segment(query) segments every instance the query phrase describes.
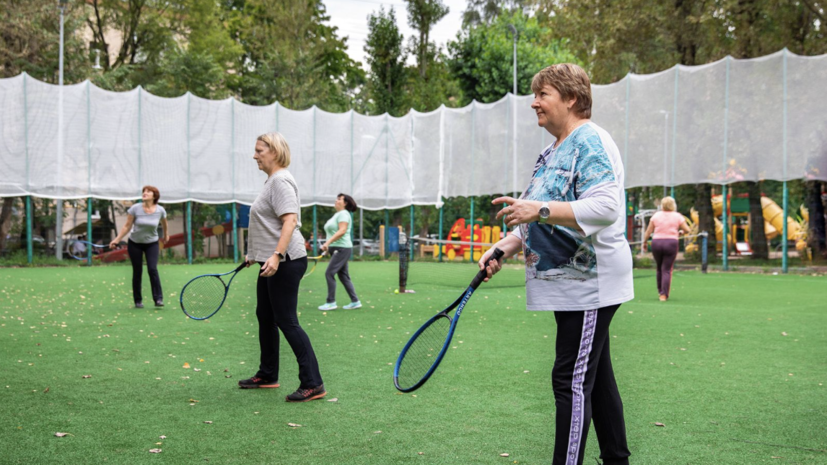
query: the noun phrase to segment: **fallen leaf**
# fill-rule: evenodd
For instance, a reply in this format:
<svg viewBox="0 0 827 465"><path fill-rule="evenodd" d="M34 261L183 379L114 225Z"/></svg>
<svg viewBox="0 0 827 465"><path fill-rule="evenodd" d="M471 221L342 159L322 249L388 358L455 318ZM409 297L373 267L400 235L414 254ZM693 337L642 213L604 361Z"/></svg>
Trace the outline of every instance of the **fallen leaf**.
<svg viewBox="0 0 827 465"><path fill-rule="evenodd" d="M164 435L159 436L160 439L164 439L168 438Z"/></svg>
<svg viewBox="0 0 827 465"><path fill-rule="evenodd" d="M380 434L383 432L381 431L374 431L374 434Z"/></svg>
<svg viewBox="0 0 827 465"><path fill-rule="evenodd" d="M288 423L287 425L290 427L302 427L302 425L294 423Z"/></svg>
<svg viewBox="0 0 827 465"><path fill-rule="evenodd" d="M152 453L161 453L162 451L162 449L161 449L155 448L157 449L150 449L149 452Z"/></svg>
<svg viewBox="0 0 827 465"><path fill-rule="evenodd" d="M57 437L64 437L70 434L71 433L60 432L56 432L55 435Z"/></svg>
<svg viewBox="0 0 827 465"><path fill-rule="evenodd" d="M204 421L205 424L211 424L214 422L210 421Z"/></svg>
<svg viewBox="0 0 827 465"><path fill-rule="evenodd" d="M788 334L786 332L782 332L781 335L783 336L787 336Z"/></svg>
<svg viewBox="0 0 827 465"><path fill-rule="evenodd" d="M83 379L87 379L92 377L92 375L83 375L82 377Z"/></svg>
<svg viewBox="0 0 827 465"><path fill-rule="evenodd" d="M331 398L333 399L329 399L328 402L338 402L338 398Z"/></svg>
<svg viewBox="0 0 827 465"><path fill-rule="evenodd" d="M48 387L42 392L44 393L48 393L50 389L50 387Z"/></svg>
<svg viewBox="0 0 827 465"><path fill-rule="evenodd" d="M183 368L187 369L191 367L190 366L189 363L185 362L183 366Z"/></svg>
<svg viewBox="0 0 827 465"><path fill-rule="evenodd" d="M509 457L509 454L507 453L502 453L501 452L500 457Z"/></svg>
<svg viewBox="0 0 827 465"><path fill-rule="evenodd" d="M665 424L659 422L655 422L654 425L660 427L665 427Z"/></svg>

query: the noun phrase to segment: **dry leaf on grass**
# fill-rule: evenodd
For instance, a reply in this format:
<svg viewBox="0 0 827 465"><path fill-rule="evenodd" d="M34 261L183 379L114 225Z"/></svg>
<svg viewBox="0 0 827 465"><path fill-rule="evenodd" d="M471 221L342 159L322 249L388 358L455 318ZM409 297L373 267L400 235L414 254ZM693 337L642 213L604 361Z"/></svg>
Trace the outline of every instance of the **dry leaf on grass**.
<svg viewBox="0 0 827 465"><path fill-rule="evenodd" d="M509 454L507 453L502 453L498 455L501 457L509 457Z"/></svg>
<svg viewBox="0 0 827 465"><path fill-rule="evenodd" d="M655 422L654 425L660 427L665 427L665 424L659 422Z"/></svg>
<svg viewBox="0 0 827 465"><path fill-rule="evenodd" d="M302 425L294 423L288 423L287 425L290 427L302 427Z"/></svg>
<svg viewBox="0 0 827 465"><path fill-rule="evenodd" d="M338 398L333 398L331 399L326 400L329 402L338 402Z"/></svg>
<svg viewBox="0 0 827 465"><path fill-rule="evenodd" d="M189 363L185 362L183 366L183 368L187 369L191 367L190 366Z"/></svg>
<svg viewBox="0 0 827 465"><path fill-rule="evenodd" d="M66 437L64 436L70 435L70 433L60 432L56 432L54 435L57 437Z"/></svg>
<svg viewBox="0 0 827 465"><path fill-rule="evenodd" d="M92 377L92 375L83 375L82 377L83 379L87 379Z"/></svg>
<svg viewBox="0 0 827 465"><path fill-rule="evenodd" d="M210 421L204 421L205 424L211 424L214 422Z"/></svg>
<svg viewBox="0 0 827 465"><path fill-rule="evenodd" d="M161 453L162 451L162 449L154 448L156 449L150 449L149 452L152 453Z"/></svg>

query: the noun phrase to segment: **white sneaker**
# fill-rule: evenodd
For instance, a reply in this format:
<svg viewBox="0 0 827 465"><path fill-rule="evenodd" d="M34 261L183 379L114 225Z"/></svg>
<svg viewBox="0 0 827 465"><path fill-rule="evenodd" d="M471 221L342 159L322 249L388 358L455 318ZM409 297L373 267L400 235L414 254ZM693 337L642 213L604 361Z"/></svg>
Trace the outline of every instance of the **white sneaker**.
<svg viewBox="0 0 827 465"><path fill-rule="evenodd" d="M360 301L357 301L343 306L343 309L357 309L362 307L362 305Z"/></svg>
<svg viewBox="0 0 827 465"><path fill-rule="evenodd" d="M332 303L326 303L318 307L318 310L326 311L329 310L333 310L338 308L338 305L334 302Z"/></svg>

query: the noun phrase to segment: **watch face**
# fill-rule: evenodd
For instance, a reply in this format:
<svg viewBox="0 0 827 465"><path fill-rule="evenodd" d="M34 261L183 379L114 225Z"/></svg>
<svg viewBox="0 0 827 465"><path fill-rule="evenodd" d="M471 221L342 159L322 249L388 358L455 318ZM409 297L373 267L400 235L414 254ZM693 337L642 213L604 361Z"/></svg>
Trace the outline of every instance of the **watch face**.
<svg viewBox="0 0 827 465"><path fill-rule="evenodd" d="M542 219L546 219L549 217L550 211L548 207L541 207L539 211L539 215Z"/></svg>

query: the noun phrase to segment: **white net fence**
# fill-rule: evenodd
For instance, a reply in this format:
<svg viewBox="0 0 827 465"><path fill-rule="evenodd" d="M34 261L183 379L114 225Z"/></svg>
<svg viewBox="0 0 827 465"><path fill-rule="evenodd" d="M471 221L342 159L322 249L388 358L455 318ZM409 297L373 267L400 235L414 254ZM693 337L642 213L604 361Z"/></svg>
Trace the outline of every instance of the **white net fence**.
<svg viewBox="0 0 827 465"><path fill-rule="evenodd" d="M188 94L177 98L160 98L140 89L122 93L104 91L87 82L61 88L23 75L0 80L0 197L26 195L65 199L90 197L121 200L138 198L142 184L157 185L165 202L252 203L265 180L252 159L256 136L274 130L284 133L293 153L290 169L301 188L302 205L332 205L340 192L349 193L366 209L398 208L413 204L439 204L442 198L522 191L538 153L554 139L536 124L530 96L507 96L498 102L423 113L413 111L400 118L349 113L333 114L314 108L298 112L275 104L258 108L234 100L208 101ZM803 57L783 51L759 59L742 60L726 59L696 68L680 66L652 75L629 75L618 83L593 87L593 120L611 133L624 157L627 187L707 183L724 184L745 180L827 179L827 56Z"/></svg>

